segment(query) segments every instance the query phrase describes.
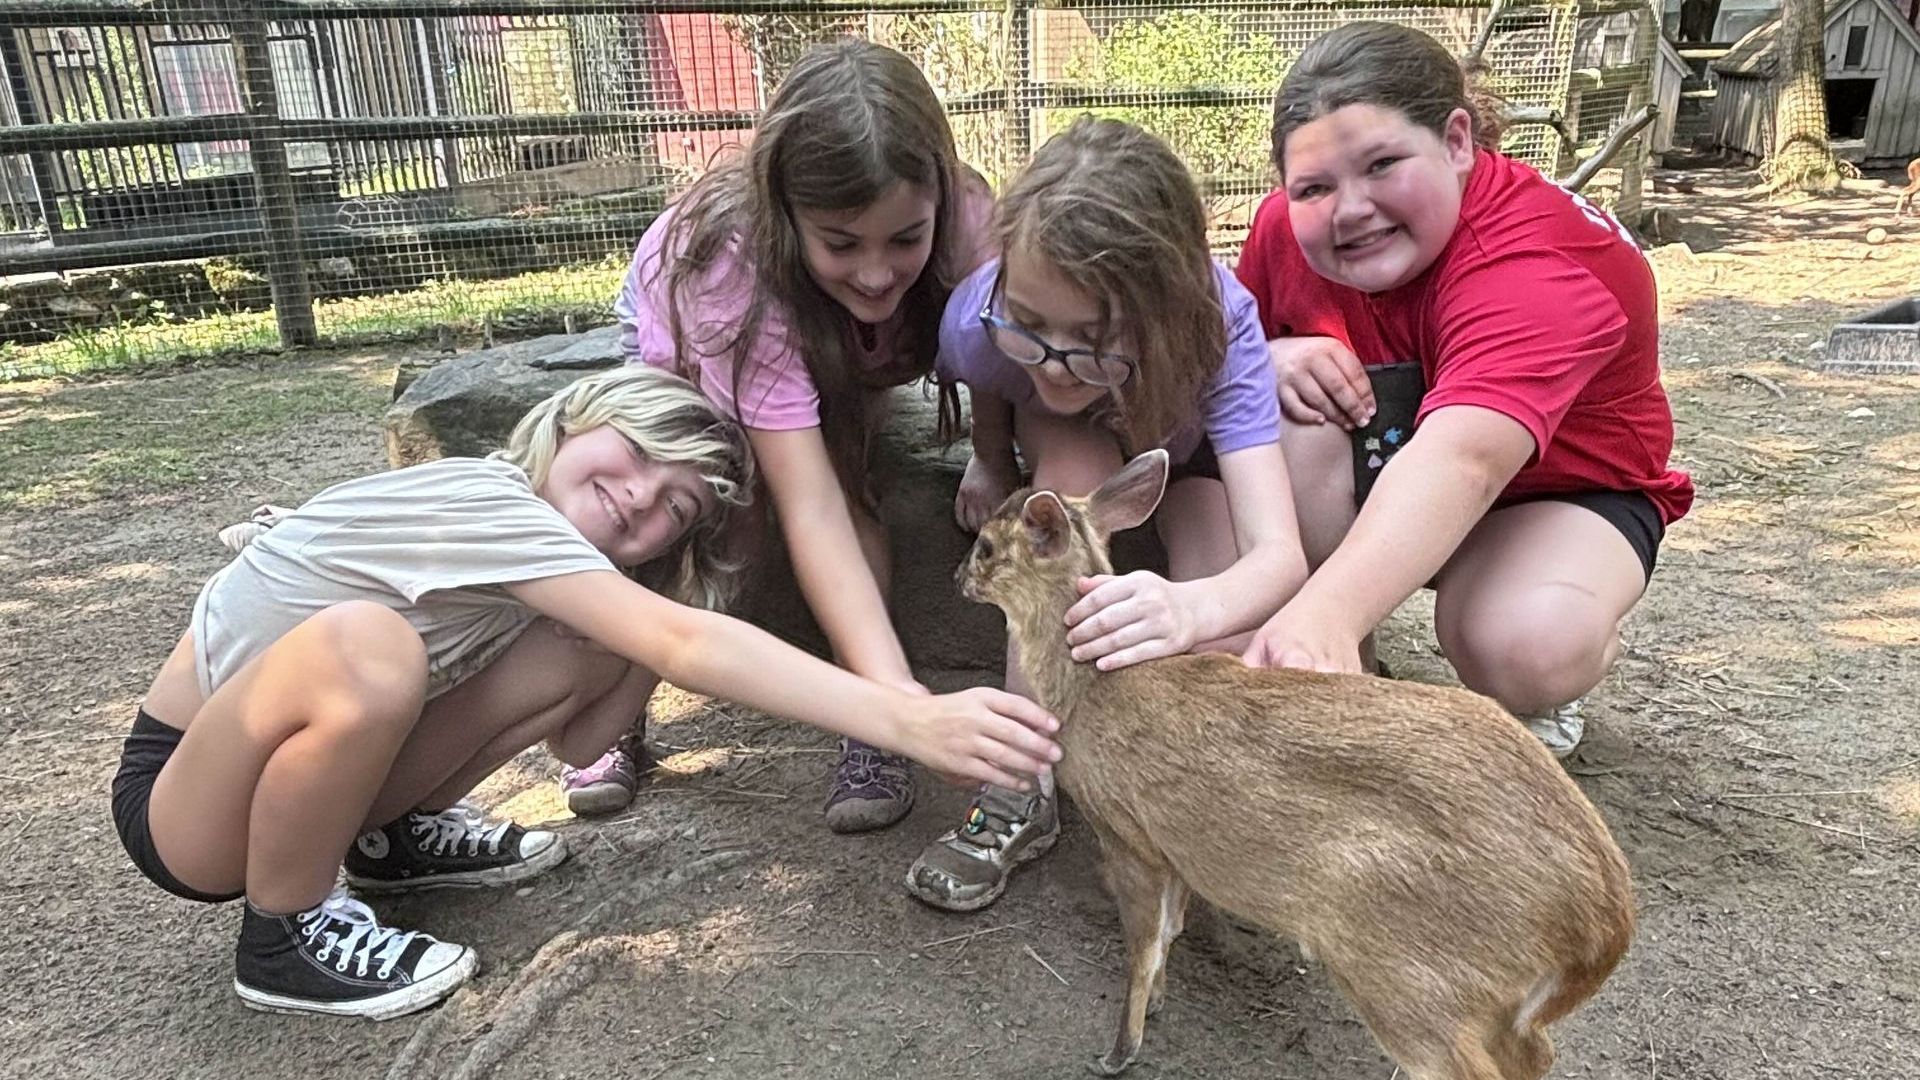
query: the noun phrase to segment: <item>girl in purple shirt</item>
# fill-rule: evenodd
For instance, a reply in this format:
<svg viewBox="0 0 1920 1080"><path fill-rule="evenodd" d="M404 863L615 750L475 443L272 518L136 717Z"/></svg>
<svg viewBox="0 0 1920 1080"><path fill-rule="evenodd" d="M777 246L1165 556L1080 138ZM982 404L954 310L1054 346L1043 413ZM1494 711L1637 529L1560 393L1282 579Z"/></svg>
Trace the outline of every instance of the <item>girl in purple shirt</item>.
<svg viewBox="0 0 1920 1080"><path fill-rule="evenodd" d="M966 383L971 400L974 459L955 509L962 525L974 530L1018 486L1023 464L1037 486L1085 496L1138 452L1164 446L1175 465L1156 524L1168 556L1168 577L1145 571L1082 580L1082 600L1067 613L1073 656L1108 670L1159 657L1229 645L1264 622L1305 580L1307 573L1281 450L1277 393L1256 301L1208 252L1206 210L1186 166L1158 138L1130 124L1087 116L1048 142L1003 195L996 224L1002 260L982 266L955 289L942 320L935 371L942 380ZM1031 797L988 787L970 808L966 824L934 842L909 870L907 886L915 897L948 910L976 910L996 900L1012 867L1049 849L1058 831L1050 781ZM1009 690L1025 692L1011 655L1005 672Z"/></svg>

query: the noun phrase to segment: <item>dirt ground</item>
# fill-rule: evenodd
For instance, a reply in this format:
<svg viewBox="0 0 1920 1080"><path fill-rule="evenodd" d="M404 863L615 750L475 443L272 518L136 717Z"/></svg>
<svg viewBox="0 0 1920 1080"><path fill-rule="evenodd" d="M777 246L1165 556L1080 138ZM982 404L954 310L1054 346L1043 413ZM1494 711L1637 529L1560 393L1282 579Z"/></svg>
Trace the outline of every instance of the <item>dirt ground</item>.
<svg viewBox="0 0 1920 1080"><path fill-rule="evenodd" d="M633 1077L1071 1077L1106 1042L1120 987L1118 930L1084 825L1070 816L1062 845L986 913L954 918L917 905L898 884L915 852L963 810L964 794L928 783L910 819L876 836L836 838L820 825L829 742L808 729L663 691L651 737L666 760L630 811L610 821L572 820L558 802L549 759L531 752L486 784L483 803L563 832L575 855L552 875L515 891L430 894L381 905L396 921L478 947L484 975L441 1010L381 1025L267 1016L242 1009L229 988L238 909L177 902L139 878L116 844L105 799L121 736L201 583L223 560L213 532L261 501L295 502L333 481L382 466L377 423L395 355L278 359L131 381L0 386L0 844L0 912L9 918L0 955L0 1074L10 1077ZM1884 190L1781 207L1739 195L1750 174L1714 170L1661 174L1657 199L1683 216L1695 254L1661 251L1666 377L1680 423L1678 457L1702 491L1696 511L1671 531L1621 664L1589 700L1590 741L1569 765L1630 854L1642 926L1625 964L1596 1000L1559 1027L1560 1076L1648 1080L1907 1076L1920 1052L1920 644L1920 378L1823 376L1816 367L1826 329L1847 314L1920 290L1920 218L1895 222ZM1172 954L1169 1007L1151 1024L1138 1077L1390 1077L1394 1071L1324 978L1291 947L1203 909ZM1383 649L1402 677L1450 680L1418 600L1394 619Z"/></svg>

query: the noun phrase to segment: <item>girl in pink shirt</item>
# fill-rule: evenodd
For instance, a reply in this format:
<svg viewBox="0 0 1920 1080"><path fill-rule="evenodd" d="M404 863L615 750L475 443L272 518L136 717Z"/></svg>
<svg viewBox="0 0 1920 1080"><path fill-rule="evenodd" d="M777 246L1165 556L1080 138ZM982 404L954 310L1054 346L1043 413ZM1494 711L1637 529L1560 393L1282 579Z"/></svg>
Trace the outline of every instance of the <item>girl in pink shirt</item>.
<svg viewBox="0 0 1920 1080"><path fill-rule="evenodd" d="M629 362L672 368L695 381L714 404L746 426L803 594L842 666L876 681L923 694L890 621L886 603L887 548L867 482L868 451L886 391L931 371L946 296L971 267L992 205L985 183L959 162L946 116L923 74L900 52L851 39L813 49L799 60L760 119L748 150L711 170L648 230L638 247L617 306ZM825 808L829 827L846 833L884 827L905 816L914 795L906 761L849 739Z"/></svg>

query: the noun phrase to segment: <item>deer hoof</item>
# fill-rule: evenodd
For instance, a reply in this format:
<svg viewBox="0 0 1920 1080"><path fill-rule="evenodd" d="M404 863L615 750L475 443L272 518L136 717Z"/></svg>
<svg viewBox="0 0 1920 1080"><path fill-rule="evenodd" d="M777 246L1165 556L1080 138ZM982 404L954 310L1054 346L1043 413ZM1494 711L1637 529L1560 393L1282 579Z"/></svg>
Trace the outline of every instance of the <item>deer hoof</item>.
<svg viewBox="0 0 1920 1080"><path fill-rule="evenodd" d="M1088 1070L1096 1075L1106 1077L1113 1077L1121 1075L1129 1066L1133 1059L1132 1055L1117 1058L1113 1053L1094 1058L1088 1062Z"/></svg>

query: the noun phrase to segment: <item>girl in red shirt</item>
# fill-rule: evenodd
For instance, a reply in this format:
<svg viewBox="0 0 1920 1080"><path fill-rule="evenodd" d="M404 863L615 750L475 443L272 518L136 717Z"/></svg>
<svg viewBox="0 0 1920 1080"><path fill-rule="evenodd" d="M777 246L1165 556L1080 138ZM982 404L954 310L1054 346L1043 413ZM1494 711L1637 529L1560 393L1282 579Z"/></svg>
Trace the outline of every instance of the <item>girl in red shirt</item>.
<svg viewBox="0 0 1920 1080"><path fill-rule="evenodd" d="M1619 652L1619 625L1646 588L1665 526L1686 512L1693 494L1688 477L1668 467L1674 421L1659 380L1655 285L1634 240L1610 216L1491 148L1498 130L1476 120L1465 77L1454 58L1429 36L1403 26L1361 21L1328 33L1306 48L1277 96L1272 144L1283 184L1259 209L1238 273L1260 303L1285 415L1283 446L1313 574L1305 587L1254 636L1248 662L1359 671L1374 627L1424 583L1436 588L1435 631L1465 685L1498 699L1564 757L1582 735L1576 701L1601 680Z"/></svg>

